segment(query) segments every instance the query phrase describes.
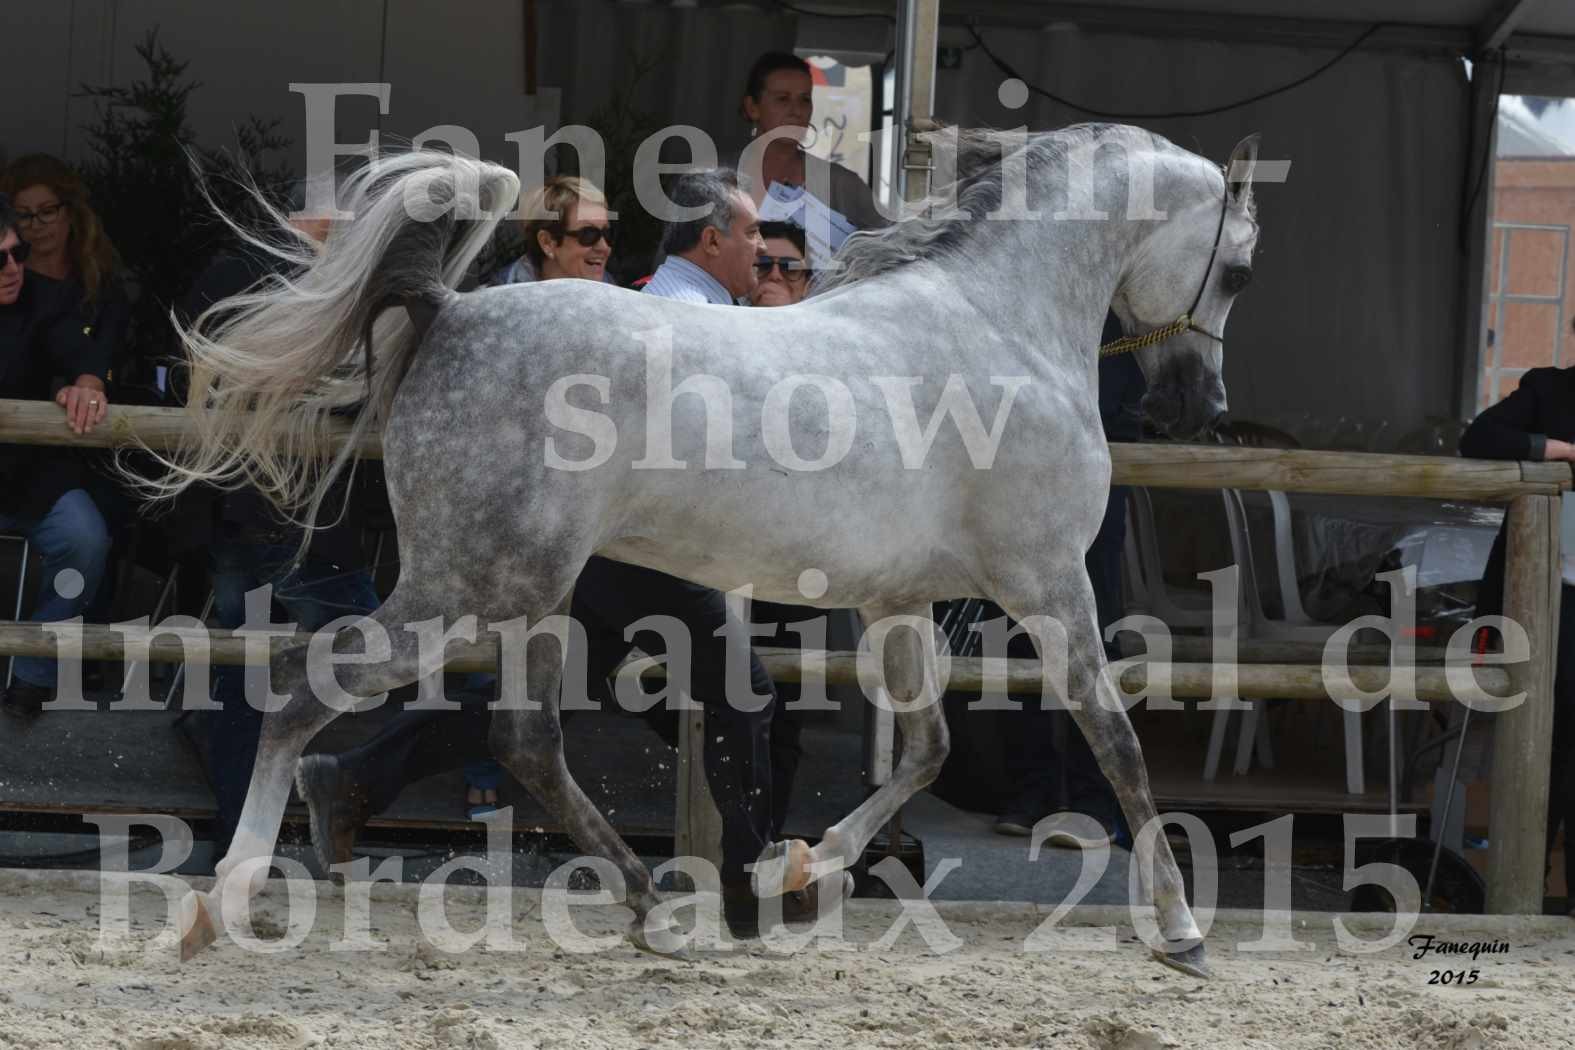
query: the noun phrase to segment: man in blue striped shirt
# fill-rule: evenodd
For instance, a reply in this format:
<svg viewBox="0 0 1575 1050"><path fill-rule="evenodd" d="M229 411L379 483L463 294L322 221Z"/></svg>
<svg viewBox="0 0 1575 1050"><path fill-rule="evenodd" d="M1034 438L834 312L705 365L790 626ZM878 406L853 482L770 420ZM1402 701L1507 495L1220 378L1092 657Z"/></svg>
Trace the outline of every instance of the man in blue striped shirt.
<svg viewBox="0 0 1575 1050"><path fill-rule="evenodd" d="M688 302L734 305L754 290L758 279L755 268L756 258L766 250L757 209L750 195L740 188L736 173L729 168L683 174L673 186L670 201L684 209L705 208L705 213L694 219L666 223L662 245L666 258L643 289L645 293Z"/></svg>
<svg viewBox="0 0 1575 1050"><path fill-rule="evenodd" d="M779 829L771 827L773 812L770 728L777 699L775 688L754 651L749 654L751 691L770 700L756 711L734 706L716 685L725 655L722 629L728 615L721 592L655 571L593 558L576 590L577 602L586 577L597 576L607 608L623 605L631 612L679 611L693 638L693 697L706 708L705 766L722 819L724 919L735 936L754 936L758 931L758 905L743 869ZM644 289L644 293L687 302L736 305L755 290L758 280L755 261L766 250L757 209L730 168L686 173L673 184L669 200L679 208L704 210L694 219L667 222L663 237L664 260ZM782 900L782 916L789 921L814 918L818 906L815 895L802 890ZM676 712L668 712L664 735L676 733Z"/></svg>

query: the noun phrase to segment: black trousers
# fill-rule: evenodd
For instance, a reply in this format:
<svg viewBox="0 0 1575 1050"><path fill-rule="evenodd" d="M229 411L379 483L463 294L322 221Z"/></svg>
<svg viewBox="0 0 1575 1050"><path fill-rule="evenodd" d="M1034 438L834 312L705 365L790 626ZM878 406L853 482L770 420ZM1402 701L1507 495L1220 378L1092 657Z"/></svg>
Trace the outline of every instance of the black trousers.
<svg viewBox="0 0 1575 1050"><path fill-rule="evenodd" d="M748 656L748 696L741 673L730 698L726 676L726 640L717 634L728 618L721 592L652 570L593 556L576 583L570 614L584 627L589 648L584 657L593 694L636 644L651 655L667 655L662 634L644 629L625 641L625 629L645 617L662 616L677 618L687 630L691 645L690 696L705 709L704 761L708 782L722 819L723 882L732 884L748 879L743 866L756 860L773 833L772 719L777 706L773 684L753 650ZM408 784L488 756L491 712L484 703L471 703L456 711L405 711L372 740L339 756L341 767L368 800L373 813L385 810ZM670 746L677 747L679 712L664 703L642 714Z"/></svg>

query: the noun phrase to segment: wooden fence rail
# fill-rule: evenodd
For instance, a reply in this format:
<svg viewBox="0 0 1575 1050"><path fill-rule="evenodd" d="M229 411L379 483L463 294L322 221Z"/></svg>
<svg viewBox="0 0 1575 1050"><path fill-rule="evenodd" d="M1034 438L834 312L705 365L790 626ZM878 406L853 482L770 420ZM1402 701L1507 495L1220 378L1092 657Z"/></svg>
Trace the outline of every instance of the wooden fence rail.
<svg viewBox="0 0 1575 1050"><path fill-rule="evenodd" d="M216 665L265 664L263 652L248 654L246 632L211 628L153 628L130 623L119 625L84 625L70 630L68 650L83 660L118 660L125 658L170 663L189 663L206 648L209 663ZM1148 661L1124 667L1118 682L1129 695L1137 695L1156 674L1169 673L1171 696L1207 700L1213 698L1218 674L1235 673L1238 695L1298 700L1329 698L1329 689L1317 665L1267 663L1231 665ZM774 682L801 683L816 678L828 685L859 685L860 669L871 680L879 680L880 666L869 653L760 647L756 651ZM1038 660L951 657L946 688L964 692L1006 692L1021 696L1040 693L1042 668ZM59 650L58 625L0 622L0 652L28 656L56 657ZM448 671L497 671L499 646L495 638L449 644L444 664ZM1447 667L1423 665L1415 668L1417 698L1424 702L1447 702L1456 698ZM1504 666L1476 666L1461 660L1454 671L1468 670L1476 687L1493 696L1509 695L1511 675ZM1353 687L1370 693L1385 689L1392 670L1389 665L1360 665L1349 668ZM623 666L649 680L666 676L661 663L636 657ZM288 644L306 644L312 636L306 632L269 638L274 651Z"/></svg>
<svg viewBox="0 0 1575 1050"><path fill-rule="evenodd" d="M1523 495L1555 495L1571 486L1568 464L1453 459L1442 457L1163 444L1119 443L1112 445L1113 483L1168 488L1209 489L1228 488L1353 495L1402 496L1506 502ZM0 399L0 443L108 448L133 446L140 442L159 450L175 447L192 429L184 410L129 405L112 408L109 420L89 434L75 435L65 426L60 409L51 403ZM381 458L381 442L376 434L364 437L359 453L366 458ZM341 442L348 433L348 425L336 424L330 432Z"/></svg>
<svg viewBox="0 0 1575 1050"><path fill-rule="evenodd" d="M1353 495L1475 500L1510 505L1504 615L1520 624L1530 640L1530 661L1474 671L1489 693L1526 692L1526 702L1497 716L1490 832L1488 908L1497 914L1541 912L1554 676L1560 595L1559 496L1572 486L1568 464L1465 460L1440 457L1158 444L1116 444L1111 447L1114 483L1169 488L1212 489L1228 488ZM192 431L183 410L132 406L113 406L108 421L89 435L72 435L54 404L0 399L0 443L109 448L144 443L159 450L173 447ZM1241 693L1292 697L1326 695L1318 666L1277 663L1240 664L1236 669ZM1208 696L1212 665L1178 663L1171 667L1175 696ZM680 839L688 837L685 814L708 807L697 763L688 760L687 799L680 798ZM39 641L25 624L0 629L0 653L24 651ZM827 681L857 681L850 669L854 654L826 654ZM1037 691L1038 672L1027 667L1007 667L1006 679ZM971 672L983 686L985 670L957 661L953 681L961 689ZM1380 666L1352 668L1358 682L1382 683ZM358 452L369 459L382 455L377 435L367 435ZM1442 669L1418 668L1418 684L1437 685ZM768 664L774 674L792 671L775 653Z"/></svg>

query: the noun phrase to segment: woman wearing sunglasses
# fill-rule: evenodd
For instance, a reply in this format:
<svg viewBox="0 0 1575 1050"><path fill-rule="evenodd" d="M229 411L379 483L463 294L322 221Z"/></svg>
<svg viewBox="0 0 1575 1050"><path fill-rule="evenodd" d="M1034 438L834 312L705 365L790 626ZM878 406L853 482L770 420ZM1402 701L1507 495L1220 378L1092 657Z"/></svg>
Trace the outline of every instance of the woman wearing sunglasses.
<svg viewBox="0 0 1575 1050"><path fill-rule="evenodd" d="M808 290L812 273L806 259L804 231L790 222L762 222L760 231L766 245L766 254L757 257L755 266L759 282L750 299L751 306L759 307L785 306L801 302Z"/></svg>
<svg viewBox="0 0 1575 1050"><path fill-rule="evenodd" d="M123 360L131 306L118 277L116 254L89 202L86 187L73 169L59 159L44 153L19 157L0 175L0 191L9 195L16 217L16 229L29 248L27 268L34 287L60 283L84 334L93 340L106 364L106 379ZM63 388L60 396L74 430L81 432L102 421L107 410L108 399L102 385Z"/></svg>
<svg viewBox="0 0 1575 1050"><path fill-rule="evenodd" d="M103 378L107 369L93 340L83 334L65 286L25 271L32 247L18 235L16 216L7 197L0 193L0 397L30 400L54 399L68 410L65 424L80 432L104 418ZM108 556L109 534L100 510L85 488L87 473L76 449L0 446L0 530L24 534L44 560L44 586L30 619L49 623L78 616L95 596ZM54 659L18 657L0 702L0 711L27 722L55 695L56 667ZM81 401L66 401L67 391Z"/></svg>
<svg viewBox="0 0 1575 1050"><path fill-rule="evenodd" d="M759 226L767 250L754 261L758 282L748 301L752 307L776 307L793 305L805 299L812 274L806 260L806 241L803 229L789 222L768 221ZM773 807L772 818L772 840L782 839L791 795L802 756L802 718L792 703L799 697L797 684L778 683L778 701L772 715L770 738ZM755 625L776 625L776 634L762 638L759 644L799 649L803 639L789 625L827 616L824 610L755 600L750 608Z"/></svg>
<svg viewBox="0 0 1575 1050"><path fill-rule="evenodd" d="M495 286L565 278L610 281L606 267L612 251L613 234L604 195L591 181L571 176L554 176L525 195L520 203L525 239L523 255L491 276L486 283ZM466 815L474 821L497 809L502 769L492 758L468 762L463 769L467 786ZM475 675L471 685L484 689L490 687L492 675Z"/></svg>
<svg viewBox="0 0 1575 1050"><path fill-rule="evenodd" d="M577 177L556 175L525 195L520 204L525 240L523 256L494 274L486 283L492 286L561 278L579 278L600 281L609 280L606 265L612 253L613 230L608 215L605 197L593 183Z"/></svg>

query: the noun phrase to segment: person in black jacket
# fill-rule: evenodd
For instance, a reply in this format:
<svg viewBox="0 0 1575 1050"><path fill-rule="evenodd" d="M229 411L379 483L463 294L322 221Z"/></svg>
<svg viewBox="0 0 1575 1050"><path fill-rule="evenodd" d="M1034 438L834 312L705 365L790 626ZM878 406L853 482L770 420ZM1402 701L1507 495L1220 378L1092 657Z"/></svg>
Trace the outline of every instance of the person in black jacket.
<svg viewBox="0 0 1575 1050"><path fill-rule="evenodd" d="M1460 441L1461 455L1471 458L1575 462L1575 368L1543 368L1528 370L1516 391L1481 413L1466 430ZM1557 664L1554 688L1554 726L1550 776L1547 841L1550 859L1561 824L1564 831L1565 876L1567 883L1575 883L1575 570L1567 560L1561 590ZM1503 607L1507 521L1494 542L1479 590L1477 616L1502 615ZM1571 915L1575 917L1575 892L1571 892Z"/></svg>
<svg viewBox="0 0 1575 1050"><path fill-rule="evenodd" d="M49 278L23 272L30 248L18 234L16 214L8 198L0 194L0 398L52 399L66 411L63 422L78 434L91 430L106 419L109 402L104 388L109 366L102 349L73 313L70 290ZM28 447L2 447L0 459L0 529L24 533L44 559L43 588L31 620L49 622L75 617L94 598L105 570L110 540L102 514L85 488L84 467L77 450ZM12 678L0 700L0 711L30 721L54 695L57 666L52 658L16 658Z"/></svg>
<svg viewBox="0 0 1575 1050"><path fill-rule="evenodd" d="M60 285L59 292L84 334L95 343L95 353L104 363L104 375L112 384L118 371L129 363L128 335L131 324L131 303L124 284L118 256L90 202L87 186L73 168L58 158L42 153L22 156L11 162L0 176L0 191L10 195L17 217L17 232L30 246L28 265L30 279L47 279Z"/></svg>

